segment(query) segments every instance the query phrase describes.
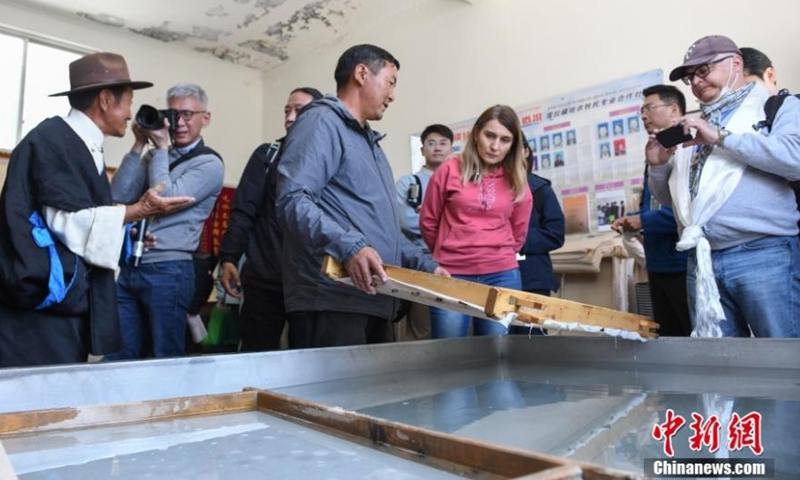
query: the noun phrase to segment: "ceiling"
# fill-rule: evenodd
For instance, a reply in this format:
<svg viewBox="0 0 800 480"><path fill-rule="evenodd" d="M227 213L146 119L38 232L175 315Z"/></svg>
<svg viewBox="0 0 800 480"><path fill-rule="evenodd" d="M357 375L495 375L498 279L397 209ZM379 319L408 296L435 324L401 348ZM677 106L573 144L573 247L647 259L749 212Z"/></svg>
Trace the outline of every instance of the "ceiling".
<svg viewBox="0 0 800 480"><path fill-rule="evenodd" d="M270 70L289 60L308 56L337 44L337 40L353 32L367 27L429 2L443 0L137 0L132 2L101 0L28 0L20 3L62 15L82 17L86 21L105 25L195 50L237 64L264 70ZM471 3L475 0L463 0Z"/></svg>

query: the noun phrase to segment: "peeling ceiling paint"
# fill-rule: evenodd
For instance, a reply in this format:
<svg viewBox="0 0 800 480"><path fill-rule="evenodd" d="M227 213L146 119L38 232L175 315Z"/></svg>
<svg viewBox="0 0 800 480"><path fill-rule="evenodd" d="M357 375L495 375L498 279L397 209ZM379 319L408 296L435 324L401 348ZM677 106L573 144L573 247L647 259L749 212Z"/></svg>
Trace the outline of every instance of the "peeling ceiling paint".
<svg viewBox="0 0 800 480"><path fill-rule="evenodd" d="M89 22L119 29L127 33L146 36L156 40L177 45L217 57L222 60L264 70L270 70L294 58L300 58L335 46L341 37L397 15L426 3L443 0L169 0L138 0L134 2L122 2L103 0L13 0L26 5L63 15L77 16Z"/></svg>

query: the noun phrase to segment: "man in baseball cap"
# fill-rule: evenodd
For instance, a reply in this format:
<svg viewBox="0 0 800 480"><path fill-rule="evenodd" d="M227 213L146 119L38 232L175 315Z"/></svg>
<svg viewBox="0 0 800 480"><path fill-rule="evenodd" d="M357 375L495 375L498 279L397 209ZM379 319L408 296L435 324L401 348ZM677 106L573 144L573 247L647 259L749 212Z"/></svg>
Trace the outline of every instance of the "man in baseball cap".
<svg viewBox="0 0 800 480"><path fill-rule="evenodd" d="M678 250L689 251L687 279L690 310L693 314L693 336L796 337L800 336L800 256L798 252L798 211L794 194L787 181L800 179L800 103L795 97L787 99L769 133L757 131L752 127L764 118L764 104L770 95L762 85L745 80L741 52L735 42L725 36L713 35L700 38L688 48L681 64L670 72L670 81L680 79L690 87L702 110L701 117L684 116L676 120L693 139L678 147L664 148L654 136L645 147L654 195L664 205L672 205L681 233Z"/></svg>
<svg viewBox="0 0 800 480"><path fill-rule="evenodd" d="M708 64L714 60L721 54L735 54L741 56L741 53L738 47L732 40L727 37L719 35L710 35L702 38L693 43L688 49L684 57L684 63L672 70L669 77L670 81L674 81L684 78L686 69L690 67L695 67Z"/></svg>
<svg viewBox="0 0 800 480"><path fill-rule="evenodd" d="M168 213L184 207L194 200L188 197L163 198L152 188L133 205L112 206L110 187L104 170L103 143L105 136L124 136L131 113L133 90L153 86L148 82L132 81L124 57L111 53L93 53L72 62L69 68L70 90L53 95L66 95L72 108L67 116L46 119L27 134L12 152L5 183L0 198L0 367L42 365L85 362L89 353L100 355L114 352L120 348L120 331L117 311L114 274L126 236L123 225L152 215Z"/></svg>

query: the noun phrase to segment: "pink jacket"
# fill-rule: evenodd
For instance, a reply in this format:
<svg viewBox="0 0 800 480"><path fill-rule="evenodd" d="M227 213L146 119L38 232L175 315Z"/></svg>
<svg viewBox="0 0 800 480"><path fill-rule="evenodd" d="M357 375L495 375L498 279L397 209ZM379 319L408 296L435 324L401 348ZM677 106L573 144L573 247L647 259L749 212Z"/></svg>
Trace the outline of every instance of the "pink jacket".
<svg viewBox="0 0 800 480"><path fill-rule="evenodd" d="M514 204L514 195L504 177L502 167L484 175L480 181L462 185L460 177L460 158L453 158L441 165L434 173L426 190L420 217L421 234L433 253L434 258L452 274L473 275L494 273L518 268L516 254L525 243L533 203L532 196L526 181L524 198Z"/></svg>

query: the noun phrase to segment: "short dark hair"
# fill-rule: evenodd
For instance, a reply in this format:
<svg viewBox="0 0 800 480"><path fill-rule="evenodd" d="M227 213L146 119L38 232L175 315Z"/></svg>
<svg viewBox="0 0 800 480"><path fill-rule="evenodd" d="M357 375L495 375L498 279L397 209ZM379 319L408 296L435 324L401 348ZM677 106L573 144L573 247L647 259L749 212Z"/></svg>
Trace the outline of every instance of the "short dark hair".
<svg viewBox="0 0 800 480"><path fill-rule="evenodd" d="M322 99L323 95L320 91L312 87L298 87L290 92L290 96L295 93L299 92L304 93L310 96L315 100Z"/></svg>
<svg viewBox="0 0 800 480"><path fill-rule="evenodd" d="M772 63L768 56L756 49L748 47L744 47L740 49L742 55L744 74L747 75L754 75L763 79L765 73L768 68L774 68Z"/></svg>
<svg viewBox="0 0 800 480"><path fill-rule="evenodd" d="M530 145L530 141L527 137L523 131L522 136L523 141L522 145L523 149L523 153L525 157L526 167L526 172L531 172L533 168L534 162L534 157L533 152ZM527 154L524 152L527 151Z"/></svg>
<svg viewBox="0 0 800 480"><path fill-rule="evenodd" d="M76 110L84 112L92 106L99 95L104 88L78 92L68 94L68 100L71 107ZM125 92L132 87L126 85L106 88L111 91L118 103Z"/></svg>
<svg viewBox="0 0 800 480"><path fill-rule="evenodd" d="M421 142L424 143L430 134L438 134L450 140L451 144L454 139L454 135L452 131L449 127L441 124L433 124L426 127L423 131L421 135Z"/></svg>
<svg viewBox="0 0 800 480"><path fill-rule="evenodd" d="M685 115L686 111L686 102L685 97L682 92L675 87L670 85L654 85L644 89L642 93L644 97L650 96L655 94L659 96L660 100L666 104L677 104L679 108L681 115Z"/></svg>
<svg viewBox="0 0 800 480"><path fill-rule="evenodd" d="M338 90L346 86L354 72L357 65L362 64L366 65L372 73L377 74L387 63L394 65L399 71L400 67L400 63L394 56L387 51L379 47L369 44L362 44L348 48L339 58L335 71L334 76Z"/></svg>

